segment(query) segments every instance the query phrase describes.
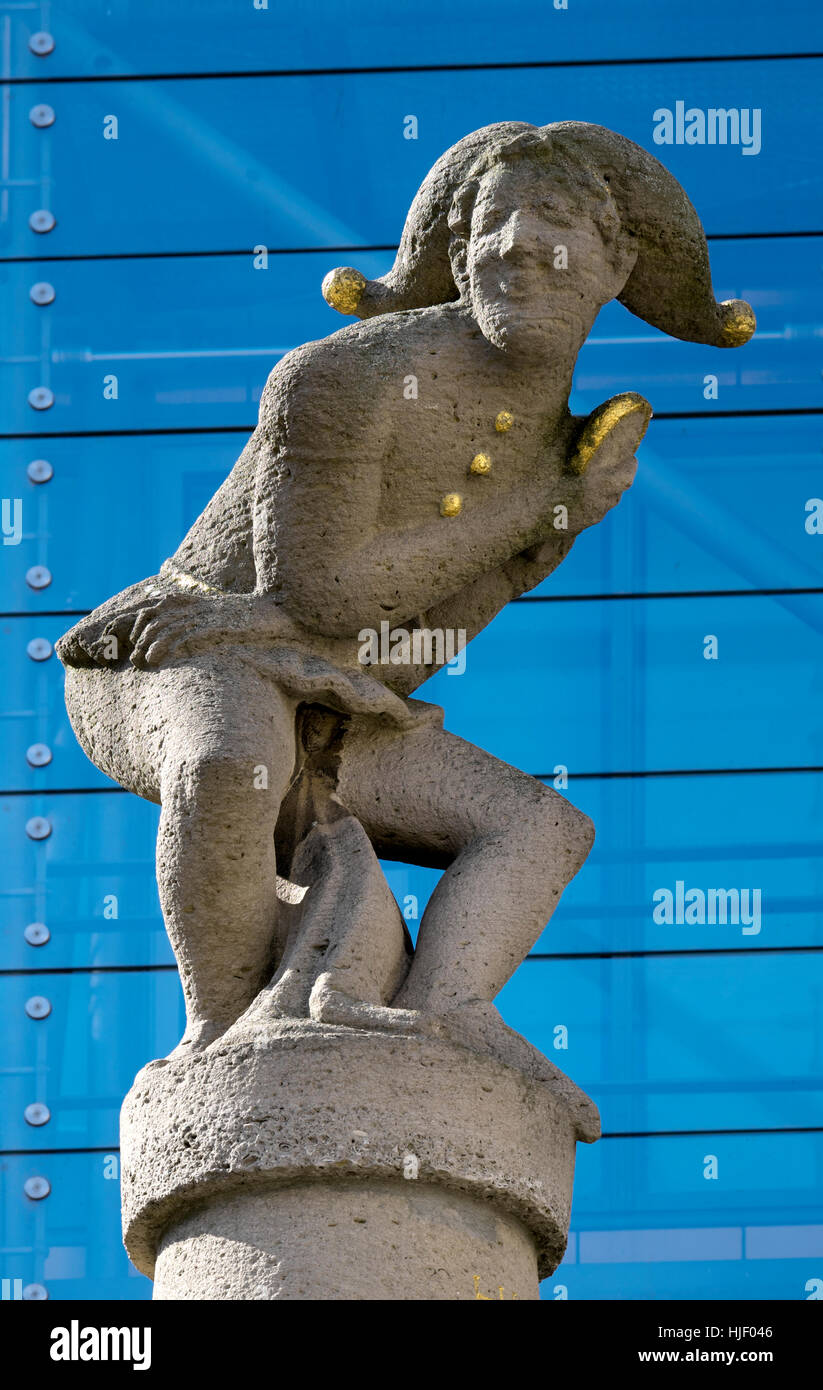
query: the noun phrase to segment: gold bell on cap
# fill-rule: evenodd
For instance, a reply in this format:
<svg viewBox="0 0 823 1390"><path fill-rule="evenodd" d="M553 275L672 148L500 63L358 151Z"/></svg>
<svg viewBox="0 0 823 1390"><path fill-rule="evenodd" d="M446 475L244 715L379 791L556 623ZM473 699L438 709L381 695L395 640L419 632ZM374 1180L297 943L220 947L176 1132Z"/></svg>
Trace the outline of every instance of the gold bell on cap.
<svg viewBox="0 0 823 1390"><path fill-rule="evenodd" d="M361 272L351 267L339 267L326 274L321 287L323 296L330 307L345 315L355 315L362 295L367 282Z"/></svg>

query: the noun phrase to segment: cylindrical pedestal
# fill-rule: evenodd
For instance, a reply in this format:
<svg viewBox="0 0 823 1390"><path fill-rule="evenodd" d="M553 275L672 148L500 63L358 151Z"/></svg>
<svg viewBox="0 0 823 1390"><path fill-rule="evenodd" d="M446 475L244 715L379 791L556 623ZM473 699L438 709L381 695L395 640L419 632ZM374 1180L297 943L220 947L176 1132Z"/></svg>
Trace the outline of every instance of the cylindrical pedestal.
<svg viewBox="0 0 823 1390"><path fill-rule="evenodd" d="M169 1300L430 1300L538 1297L538 1278L551 1272L562 1257L567 1235L577 1137L593 1138L594 1106L561 1073L541 1079L447 1041L315 1024L273 1022L253 1036L232 1031L202 1054L144 1068L124 1103L122 1118L123 1215L126 1246L136 1266L155 1279L155 1298Z"/></svg>
<svg viewBox="0 0 823 1390"><path fill-rule="evenodd" d="M425 1182L348 1179L321 1183L305 1183L207 1200L170 1228L162 1238L156 1262L154 1298L168 1300L437 1300L487 1298L536 1299L538 1286L535 1244L522 1220L466 1194Z"/></svg>

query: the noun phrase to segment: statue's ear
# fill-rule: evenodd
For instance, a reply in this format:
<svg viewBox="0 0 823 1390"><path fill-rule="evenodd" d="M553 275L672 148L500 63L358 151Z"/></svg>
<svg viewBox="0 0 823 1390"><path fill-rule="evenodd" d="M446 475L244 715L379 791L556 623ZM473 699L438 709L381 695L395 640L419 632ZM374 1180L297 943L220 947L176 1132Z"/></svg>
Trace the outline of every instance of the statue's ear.
<svg viewBox="0 0 823 1390"><path fill-rule="evenodd" d="M479 186L478 180L472 179L461 185L454 196L448 216L448 226L453 236L459 237L468 241L471 229L471 220Z"/></svg>

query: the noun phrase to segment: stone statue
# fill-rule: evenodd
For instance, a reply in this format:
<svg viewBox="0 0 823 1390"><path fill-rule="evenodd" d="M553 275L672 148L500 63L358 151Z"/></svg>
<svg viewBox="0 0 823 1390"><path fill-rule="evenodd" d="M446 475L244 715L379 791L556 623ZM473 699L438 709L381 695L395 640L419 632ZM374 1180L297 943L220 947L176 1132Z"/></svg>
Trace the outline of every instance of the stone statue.
<svg viewBox="0 0 823 1390"><path fill-rule="evenodd" d="M187 1031L165 1066L227 1056L233 1039L303 1039L402 1038L510 1068L565 1099L577 1138L596 1138L598 1119L591 1102L500 1019L492 1001L535 942L594 841L592 823L556 792L442 729L442 711L410 695L439 665L430 634L459 631L469 641L512 599L539 584L630 487L652 407L634 392L612 398L583 419L570 414L568 401L576 358L602 305L614 299L671 336L726 348L746 343L755 318L745 301L714 302L703 228L682 188L653 157L627 139L596 126L566 121L541 128L507 121L468 135L439 159L412 203L393 270L376 282L347 267L330 272L322 287L329 304L360 321L286 354L266 381L257 427L231 473L159 574L134 585L79 622L58 644L72 725L91 760L123 786L161 805L156 871L165 923L179 964L187 1011ZM414 953L377 856L445 869L424 915ZM363 662L364 638L385 624L405 638L391 660Z"/></svg>

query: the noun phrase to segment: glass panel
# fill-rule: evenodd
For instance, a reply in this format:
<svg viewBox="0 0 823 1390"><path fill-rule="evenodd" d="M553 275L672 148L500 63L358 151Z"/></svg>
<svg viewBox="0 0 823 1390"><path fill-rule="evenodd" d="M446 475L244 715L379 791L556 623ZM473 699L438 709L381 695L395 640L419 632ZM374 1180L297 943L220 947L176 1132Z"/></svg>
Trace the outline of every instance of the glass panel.
<svg viewBox="0 0 823 1390"><path fill-rule="evenodd" d="M820 765L823 760L820 722L804 716L785 718L788 698L793 712L815 709L823 623L823 597L809 596L691 599L509 605L467 649L464 676L441 671L421 688L420 697L445 705L447 729L534 774L550 773L561 764L573 772ZM716 660L703 656L716 650Z"/></svg>
<svg viewBox="0 0 823 1390"><path fill-rule="evenodd" d="M161 964L173 961L160 914L154 875L155 840L159 808L134 796L119 793L91 795L32 795L0 798L0 857L6 868L0 888L0 969L37 970L95 965L99 966ZM49 822L49 837L34 841L25 831L29 818L38 816ZM28 924L43 923L51 934L45 945L29 944L24 933Z"/></svg>
<svg viewBox="0 0 823 1390"><path fill-rule="evenodd" d="M0 285L9 310L0 329L0 347L9 402L8 429L31 434L79 430L107 431L254 426L260 394L270 369L293 346L340 331L345 322L321 299L321 277L340 260L333 252L271 256L267 269L256 269L251 252L233 256L0 265ZM577 362L572 407L583 414L617 391L638 390L647 396L656 412L783 409L801 407L818 396L819 374L815 326L823 315L819 267L823 238L796 238L789 241L717 241L711 247L715 292L720 299L743 296L755 306L759 331L743 355L667 338L615 302L604 308ZM383 274L393 262L391 253L367 254L355 258L366 275ZM54 391L54 407L38 413L28 405L28 392L41 385ZM45 281L57 292L52 304L37 307L28 297L31 285ZM139 440L138 466L147 468L154 440ZM109 448L103 467L112 482L116 466ZM112 374L116 377L117 399L103 391ZM739 456L740 442L727 447Z"/></svg>
<svg viewBox="0 0 823 1390"><path fill-rule="evenodd" d="M567 119L572 112L619 132L663 156L670 171L684 184L709 233L819 230L821 175L818 157L823 117L817 97L823 63L815 59L734 62L720 76L715 62L506 70L401 73L318 77L97 82L66 87L37 82L12 89L9 127L13 150L5 254L42 256L42 239L27 226L30 213L46 203L57 217L47 254L185 250L238 250L259 244L287 248L395 245L409 204L422 179L443 150L470 131L511 117L537 123ZM684 94L693 107L761 111L760 152L747 158L742 144L656 145L654 112L674 108ZM41 103L52 104L57 118L47 130L33 126L28 112ZM103 121L109 113L119 118L118 140L104 138ZM403 139L407 113L418 116L418 140Z"/></svg>
<svg viewBox="0 0 823 1390"><path fill-rule="evenodd" d="M20 1280L23 1286L34 1282L45 1285L50 1300L150 1300L153 1285L132 1266L123 1248L120 1225L119 1155L116 1149L110 1152L4 1156L0 1161L3 1243L0 1249L0 1273L3 1279ZM47 1198L30 1200L23 1186L32 1177L45 1178L51 1187Z"/></svg>
<svg viewBox="0 0 823 1390"><path fill-rule="evenodd" d="M805 1300L818 1297L823 1270L823 1207L819 1199L823 1171L823 1135L797 1134L716 1135L607 1141L578 1147L571 1233L566 1258L553 1276L542 1284L542 1297L619 1300L712 1299L764 1299Z"/></svg>
<svg viewBox="0 0 823 1390"><path fill-rule="evenodd" d="M566 1259L541 1289L543 1299L808 1299L823 1275L820 1188L823 1177L823 1144L819 1135L785 1134L605 1141L578 1149L571 1234ZM44 1283L51 1299L150 1299L152 1285L130 1265L121 1243L117 1152L95 1153L4 1156L0 1161L4 1237L0 1255L0 1275L13 1281ZM31 1201L22 1188L29 1177L45 1177L52 1188L46 1200ZM705 1155L711 1148L717 1158L717 1179L704 1179ZM504 1299L518 1291L504 1288Z"/></svg>
<svg viewBox="0 0 823 1390"><path fill-rule="evenodd" d="M63 697L63 667L54 653L44 660L33 660L26 650L31 641L46 641L52 645L72 623L73 618L7 618L0 620L0 661L5 677L0 690L0 761L4 791L33 790L57 787L112 786L111 782L95 769L78 745L68 720ZM51 761L33 767L27 759L27 752L35 745L44 745L51 755Z"/></svg>
<svg viewBox="0 0 823 1390"><path fill-rule="evenodd" d="M139 11L131 4L112 5L105 0L69 0L55 13L52 26L57 46L45 60L30 53L28 38L43 23L39 6L12 16L11 51L13 73L37 77L70 74L97 76L111 72L171 72L281 70L443 63L591 59L592 35L596 33L598 58L693 54L706 51L705 37L689 11L661 10L656 0L625 0L618 10L607 0L588 0L585 6L558 0L537 6L527 0L515 0L506 8L505 51L501 51L501 11L488 0L458 1L445 9L434 0L420 0L412 14L376 0L304 0L294 8L269 0L240 8L231 0L195 0L184 13L168 9L163 0L140 0ZM712 53L803 52L820 46L814 19L805 0L788 0L780 9L779 35L775 31L775 11L765 0L728 0L711 18Z"/></svg>
<svg viewBox="0 0 823 1390"><path fill-rule="evenodd" d="M797 1126L821 1123L819 979L807 956L756 953L730 958L724 955L529 961L499 997L503 1017L570 1074L601 1108L605 1132ZM2 1088L8 1148L34 1148L115 1143L119 1105L139 1066L169 1052L182 1034L182 1003L175 971L164 969L78 972L71 974L9 975L0 978L0 990L10 1031ZM25 1122L25 1108L35 1101L50 1107L49 1123L35 1128ZM42 996L51 1004L50 1016L34 1020L26 1015L26 1000ZM792 998L791 1016L785 1010L785 999Z"/></svg>
<svg viewBox="0 0 823 1390"><path fill-rule="evenodd" d="M822 1125L823 1089L818 1058L821 1045L819 956L758 953L733 956L719 955L652 957L629 959L528 961L498 998L504 1019L562 1068L600 1106L604 1132L738 1128Z"/></svg>
<svg viewBox="0 0 823 1390"><path fill-rule="evenodd" d="M534 951L555 954L642 951L749 951L823 945L823 868L817 831L823 812L821 780L816 775L765 775L571 780L565 796L594 819L597 840L582 872L572 881ZM413 935L439 874L393 862L383 866ZM721 888L738 891L737 909L733 895L727 899L726 920L722 921L722 899L708 895ZM693 889L703 894L702 922L699 896L685 900ZM667 912L663 889L671 895L671 914ZM741 920L740 907L748 908L749 923ZM738 956L729 956L728 965L733 970ZM714 921L709 920L711 903L715 902ZM807 969L817 964L804 957Z"/></svg>
<svg viewBox="0 0 823 1390"><path fill-rule="evenodd" d="M0 1076L0 1103L4 1117L4 1146L15 1150L117 1145L120 1105L138 1070L148 1061L165 1056L181 1038L184 1025L182 996L175 970L146 970L138 971L83 971L65 975L7 976L0 978L0 991L7 1034L3 1072ZM49 1016L35 1020L26 1015L26 1001L33 997L45 997L52 1007ZM25 1109L33 1103L47 1106L51 1116L47 1123L34 1126L25 1120Z"/></svg>
<svg viewBox="0 0 823 1390"><path fill-rule="evenodd" d="M565 562L531 595L627 593L820 586L823 573L823 544L806 530L806 501L819 495L820 428L814 418L654 420L640 450L640 467L632 490L598 527L581 535ZM22 536L19 546L8 549L0 578L0 601L7 612L89 609L132 582L157 571L233 466L247 436L242 428L236 433L110 438L8 440L0 442L0 484L3 496L22 498ZM46 457L55 472L49 484L37 486L25 474L29 461ZM32 590L24 576L33 565L48 565L53 579L46 589ZM69 617L53 625L56 636L71 624ZM784 605L801 602L785 595Z"/></svg>

